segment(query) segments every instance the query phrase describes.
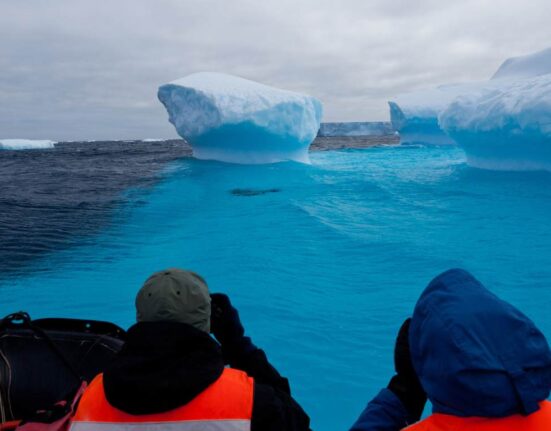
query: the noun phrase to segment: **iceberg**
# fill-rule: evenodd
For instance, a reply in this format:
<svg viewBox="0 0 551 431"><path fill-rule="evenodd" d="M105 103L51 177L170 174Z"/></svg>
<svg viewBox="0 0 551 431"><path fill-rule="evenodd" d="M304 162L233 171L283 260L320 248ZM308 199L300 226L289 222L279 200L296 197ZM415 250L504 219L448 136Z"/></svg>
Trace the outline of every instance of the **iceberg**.
<svg viewBox="0 0 551 431"><path fill-rule="evenodd" d="M463 148L466 154L468 164L475 167L498 170L551 170L551 74L523 79L505 79L493 80L480 86L478 90L458 97L439 115L439 123L443 130Z"/></svg>
<svg viewBox="0 0 551 431"><path fill-rule="evenodd" d="M320 130L319 128L318 136L322 137L343 136L380 136L393 134L395 132L391 124L387 122L334 122L330 123L321 123Z"/></svg>
<svg viewBox="0 0 551 431"><path fill-rule="evenodd" d="M485 85L490 81L443 85L438 87L401 94L395 97L389 104L392 127L399 132L401 143L444 144L456 144L455 140L444 131L439 123L439 116L457 97L472 92L477 95L481 87ZM490 80L529 78L551 73L551 48L528 55L510 58L504 61Z"/></svg>
<svg viewBox="0 0 551 431"><path fill-rule="evenodd" d="M391 123L394 130L398 131L401 144L420 144L447 145L455 143L441 128L438 122L438 116L449 104L458 95L466 91L469 86L468 84L451 84L429 89L416 91L399 95L393 101L389 101Z"/></svg>
<svg viewBox="0 0 551 431"><path fill-rule="evenodd" d="M400 133L401 143L416 142L435 144L455 143L463 148L470 166L490 169L513 170L551 170L551 48L528 55L507 59L498 69L491 79L487 81L442 86L425 91L418 91L398 96L394 101L389 102L392 126Z"/></svg>
<svg viewBox="0 0 551 431"><path fill-rule="evenodd" d="M509 58L500 66L491 79L493 80L506 78L510 79L529 78L551 73L551 48L548 48L533 54L517 57Z"/></svg>
<svg viewBox="0 0 551 431"><path fill-rule="evenodd" d="M53 148L57 142L49 140L40 140L18 139L0 139L0 150L17 150L40 149L44 149Z"/></svg>
<svg viewBox="0 0 551 431"><path fill-rule="evenodd" d="M323 105L316 99L306 95L279 89L230 75L204 72L190 75L159 87L158 98L168 111L170 122L175 126L177 133L192 146L194 158L237 163L270 163L291 160L309 164L308 147L315 138L320 126Z"/></svg>

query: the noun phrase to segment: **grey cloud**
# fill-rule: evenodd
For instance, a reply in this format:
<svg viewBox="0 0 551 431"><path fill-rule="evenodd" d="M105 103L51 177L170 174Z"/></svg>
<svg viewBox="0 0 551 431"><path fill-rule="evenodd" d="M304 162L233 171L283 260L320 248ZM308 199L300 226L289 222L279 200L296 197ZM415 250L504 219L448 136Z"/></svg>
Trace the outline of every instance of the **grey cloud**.
<svg viewBox="0 0 551 431"><path fill-rule="evenodd" d="M466 0L454 3L431 0L350 0L339 2L324 0L235 1L209 0L104 1L78 0L0 0L0 137L67 139L115 139L176 136L156 95L157 86L201 69L231 73L269 84L314 95L324 101L326 121L388 120L387 101L400 92L448 82L487 79L506 57L532 52L551 45L551 30L546 22L551 14L551 3L546 0L532 0L529 4L502 0Z"/></svg>

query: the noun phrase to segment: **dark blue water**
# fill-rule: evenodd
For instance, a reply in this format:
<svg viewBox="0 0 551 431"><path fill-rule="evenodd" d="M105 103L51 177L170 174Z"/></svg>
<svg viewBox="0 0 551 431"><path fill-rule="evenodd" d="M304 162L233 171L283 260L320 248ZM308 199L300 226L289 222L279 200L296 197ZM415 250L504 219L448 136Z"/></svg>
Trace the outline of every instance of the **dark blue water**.
<svg viewBox="0 0 551 431"><path fill-rule="evenodd" d="M315 429L327 431L349 427L370 397L386 384L392 372L392 348L394 335L427 282L439 272L454 266L466 267L497 293L526 311L548 336L551 332L551 318L548 311L551 300L551 173L514 173L483 171L468 167L461 149L447 147L381 147L359 150L348 149L312 152L312 166L291 163L257 166L232 165L190 159L183 148L144 146L148 148L130 146L118 153L97 156L102 160L92 168L94 158L90 153L77 170L72 164L78 157L69 144L61 153L29 154L23 164L34 163L35 171L28 169L26 181L12 180L10 199L26 196L32 210L21 209L18 216L3 218L1 238L11 237L11 249L1 251L8 263L0 278L3 297L0 313L26 308L34 317L55 315L107 319L127 327L134 321L133 301L135 293L149 273L168 266L192 268L205 276L212 290L228 292L240 310L248 332L291 381L295 395L311 415ZM64 164L71 173L62 193L55 193L52 165L62 172ZM25 251L35 236L48 248L37 253ZM87 173L82 193L72 189L81 170ZM93 201L93 211L79 210L76 195L84 202ZM61 233L60 247L50 240L53 225ZM94 185L94 171L103 167L105 179ZM0 154L1 163L20 163L7 160L24 156ZM21 244L9 226L18 228ZM28 161L45 156L50 162ZM41 210L50 223L42 223ZM29 213L35 222L25 221ZM346 144L333 142L332 148Z"/></svg>
<svg viewBox="0 0 551 431"><path fill-rule="evenodd" d="M22 151L0 151L0 274L34 270L34 260L50 252L81 244L110 222L114 209L133 200L132 193L147 191L160 177L167 162L192 154L190 148L181 141L154 142L114 142L58 143L54 149ZM130 195L121 192L133 188Z"/></svg>

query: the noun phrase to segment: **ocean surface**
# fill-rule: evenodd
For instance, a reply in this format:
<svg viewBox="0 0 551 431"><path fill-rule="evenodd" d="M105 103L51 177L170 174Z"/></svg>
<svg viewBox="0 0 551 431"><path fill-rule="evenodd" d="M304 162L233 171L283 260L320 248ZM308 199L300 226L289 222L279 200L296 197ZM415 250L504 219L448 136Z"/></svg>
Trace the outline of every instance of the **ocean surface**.
<svg viewBox="0 0 551 431"><path fill-rule="evenodd" d="M293 393L312 418L313 429L324 431L346 430L392 374L392 352L395 334L426 284L437 274L452 267L465 267L495 292L528 314L547 336L551 336L551 216L551 174L546 172L514 173L477 170L466 165L464 152L455 147L395 146L396 137L318 139L311 154L312 165L289 163L254 166L235 165L191 159L189 149L182 141L59 143L54 149L0 152L0 315L26 309L33 318L55 316L110 320L126 328L134 322L134 296L146 277L154 271L173 266L193 269L205 276L213 292L227 292L239 310L247 332L291 383Z"/></svg>

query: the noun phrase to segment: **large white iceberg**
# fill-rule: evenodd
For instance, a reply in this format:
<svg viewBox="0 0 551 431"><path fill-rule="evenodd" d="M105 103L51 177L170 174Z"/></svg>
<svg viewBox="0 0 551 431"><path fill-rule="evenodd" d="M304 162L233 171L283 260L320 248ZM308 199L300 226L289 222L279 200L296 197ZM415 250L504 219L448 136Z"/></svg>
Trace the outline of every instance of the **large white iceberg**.
<svg viewBox="0 0 551 431"><path fill-rule="evenodd" d="M489 169L510 170L551 170L551 74L530 78L493 80L483 85L476 91L457 97L439 116L439 123L443 130L463 148L471 166Z"/></svg>
<svg viewBox="0 0 551 431"><path fill-rule="evenodd" d="M158 97L168 111L170 121L175 127L179 135L192 145L194 157L201 159L209 159L237 163L270 163L289 160L309 163L308 149L319 129L322 112L322 105L318 100L309 96L275 88L234 76L217 73L196 73L159 87Z"/></svg>
<svg viewBox="0 0 551 431"><path fill-rule="evenodd" d="M0 150L17 150L40 149L44 149L53 148L57 141L45 140L40 140L18 139L0 139Z"/></svg>
<svg viewBox="0 0 551 431"><path fill-rule="evenodd" d="M398 131L400 135L401 143L448 144L456 144L454 137L444 131L439 121L439 117L457 97L471 94L476 97L485 86L494 87L493 81L503 82L508 80L529 78L551 73L551 48L536 53L524 56L511 58L504 61L493 76L491 81L456 84L450 84L424 90L419 90L399 95L389 102L391 123L394 129Z"/></svg>
<svg viewBox="0 0 551 431"><path fill-rule="evenodd" d="M465 84L444 86L426 91L419 91L400 96L390 104L392 124L400 133L402 142L447 143L457 143L464 149L469 165L491 169L522 170L551 169L551 48L532 54L506 60L490 80Z"/></svg>

